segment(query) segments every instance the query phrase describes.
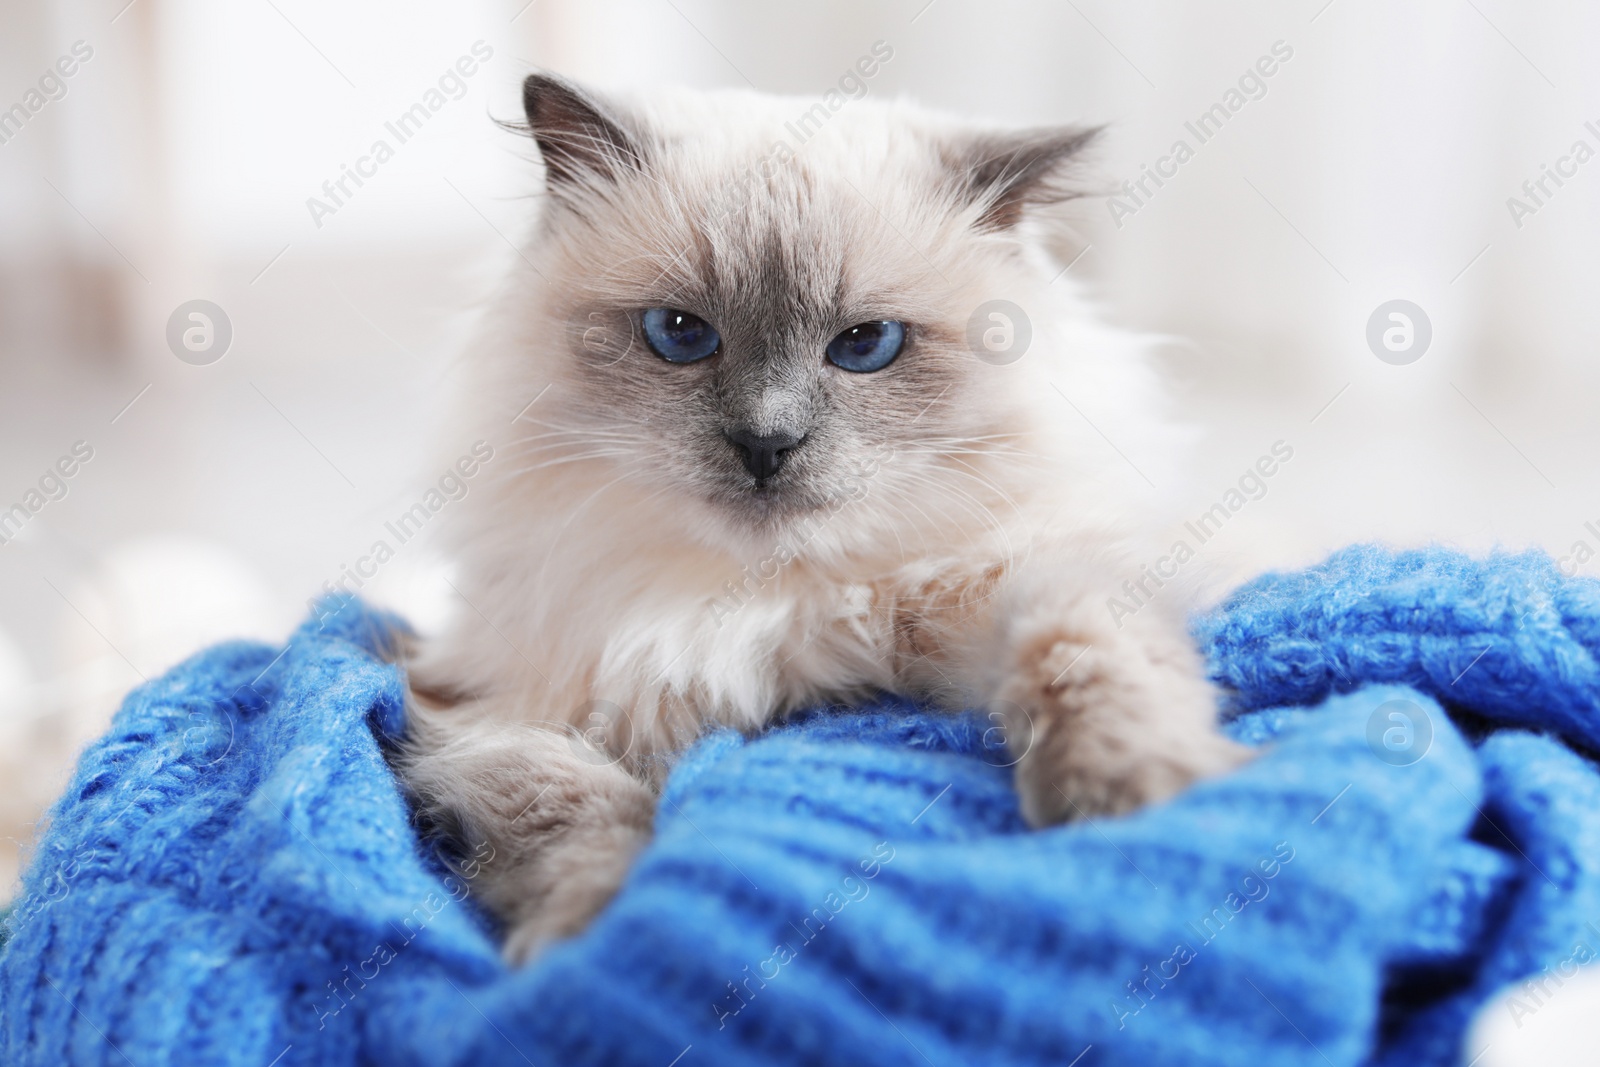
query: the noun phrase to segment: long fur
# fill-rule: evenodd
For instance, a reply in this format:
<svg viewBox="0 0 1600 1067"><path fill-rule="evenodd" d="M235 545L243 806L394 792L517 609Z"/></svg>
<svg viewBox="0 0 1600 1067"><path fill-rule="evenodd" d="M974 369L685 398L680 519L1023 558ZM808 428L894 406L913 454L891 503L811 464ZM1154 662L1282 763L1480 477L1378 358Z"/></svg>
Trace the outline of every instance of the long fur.
<svg viewBox="0 0 1600 1067"><path fill-rule="evenodd" d="M669 756L713 723L752 731L793 709L898 689L953 707L990 704L1014 722L1024 812L1037 822L1136 806L1237 761L1238 753L1214 735L1211 700L1175 612L1154 606L1124 625L1107 614L1105 601L1129 575L1144 508L1100 435L1105 428L1144 464L1172 459L1178 446L1143 339L1104 326L1047 251L1053 231L1041 204L1059 200L1089 132L992 131L898 102L850 101L786 158L793 121L814 102L744 93L657 92L641 100L602 103L575 86L537 75L528 87L530 128L545 159L548 196L470 355L473 385L461 406L460 439L492 442L489 487L466 499L457 520L461 625L420 647L412 666L415 729L400 767L430 819L497 848L487 897L513 928L508 953L523 959L548 938L574 932L603 904L649 832L652 790ZM652 355L639 335L637 312L655 305L688 309L719 328L724 348L703 362L676 366ZM859 321L908 322L906 351L881 372L852 375L822 360L828 338ZM1025 308L1033 336L1024 357L1004 364L979 358L968 344L968 318L994 298ZM734 424L805 434L770 487L757 489L723 434Z"/></svg>

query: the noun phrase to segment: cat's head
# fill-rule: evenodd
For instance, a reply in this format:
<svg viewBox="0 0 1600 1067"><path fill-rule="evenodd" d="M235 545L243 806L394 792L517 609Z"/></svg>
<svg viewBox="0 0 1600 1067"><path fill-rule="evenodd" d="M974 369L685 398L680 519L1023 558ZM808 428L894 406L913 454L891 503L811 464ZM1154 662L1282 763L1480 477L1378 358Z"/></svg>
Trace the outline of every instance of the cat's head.
<svg viewBox="0 0 1600 1067"><path fill-rule="evenodd" d="M771 537L803 518L855 506L854 538L882 536L913 507L942 520L1006 496L1001 470L1017 464L1045 394L1063 422L1072 418L1028 353L1013 362L1003 342L1028 343L1008 331L1032 331L1036 351L1056 346L1050 286L1059 269L1041 252L1035 231L1040 207L1076 196L1072 172L1096 131L1081 126L998 132L897 103L677 91L619 103L541 73L524 84L527 125L544 162L546 202L510 294L529 397L545 379L557 387L527 415L519 469L612 478L648 491L717 535ZM1033 310L1030 322L982 310L1000 300Z"/></svg>

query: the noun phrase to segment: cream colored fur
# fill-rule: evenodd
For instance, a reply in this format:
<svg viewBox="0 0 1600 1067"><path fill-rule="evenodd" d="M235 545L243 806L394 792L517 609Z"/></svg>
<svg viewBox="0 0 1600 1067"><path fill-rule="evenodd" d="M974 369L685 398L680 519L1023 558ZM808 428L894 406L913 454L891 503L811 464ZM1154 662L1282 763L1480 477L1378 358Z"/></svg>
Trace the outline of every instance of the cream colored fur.
<svg viewBox="0 0 1600 1067"><path fill-rule="evenodd" d="M850 101L788 160L771 165L771 148L812 101L743 94L663 93L609 105L550 81L530 90L530 122L551 168L549 196L468 358L473 386L462 403L460 441L489 440L497 456L457 517L462 624L420 646L413 661L413 730L399 767L430 824L459 839L487 838L496 854L479 880L486 902L509 922L508 956L524 960L551 938L575 933L607 902L650 833L655 791L672 755L711 725L754 731L795 709L897 690L950 708L992 707L1007 725L1023 812L1034 825L1135 808L1237 764L1241 751L1215 734L1213 701L1173 597L1116 624L1105 603L1137 569L1137 541L1151 524L1128 467L1107 449L1101 428L1158 475L1183 441L1170 428L1144 341L1100 324L1050 254L1050 214L1038 204L1071 160L1018 180L1019 166L974 190L972 161L991 158L998 134L901 103ZM809 390L814 437L794 453L791 479L744 502L730 448L716 436L740 365L750 394L741 419L795 418L789 388ZM727 350L702 364L668 365L642 345L628 311L692 301L719 311ZM799 321L897 319L914 326L905 354L879 374L850 375L822 361L828 328L783 323L788 289ZM965 337L972 309L996 297L1026 308L1034 338L1024 358L1002 366L976 358ZM592 106L613 128L596 128L571 112ZM762 367L789 359L783 382Z"/></svg>

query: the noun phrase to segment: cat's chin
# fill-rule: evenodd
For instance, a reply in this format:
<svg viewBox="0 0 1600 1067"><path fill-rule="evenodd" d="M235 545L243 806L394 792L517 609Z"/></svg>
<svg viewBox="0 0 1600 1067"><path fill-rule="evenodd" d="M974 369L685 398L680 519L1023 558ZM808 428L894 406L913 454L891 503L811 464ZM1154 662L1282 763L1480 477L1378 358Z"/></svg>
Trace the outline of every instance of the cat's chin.
<svg viewBox="0 0 1600 1067"><path fill-rule="evenodd" d="M776 545L809 540L817 531L817 523L829 514L828 502L791 487L747 488L716 493L702 499L702 506L714 516L718 532L714 539L725 549L737 555L771 551Z"/></svg>
<svg viewBox="0 0 1600 1067"><path fill-rule="evenodd" d="M797 520L825 509L826 501L791 485L746 486L732 488L713 494L710 503L736 527L761 533L781 533Z"/></svg>

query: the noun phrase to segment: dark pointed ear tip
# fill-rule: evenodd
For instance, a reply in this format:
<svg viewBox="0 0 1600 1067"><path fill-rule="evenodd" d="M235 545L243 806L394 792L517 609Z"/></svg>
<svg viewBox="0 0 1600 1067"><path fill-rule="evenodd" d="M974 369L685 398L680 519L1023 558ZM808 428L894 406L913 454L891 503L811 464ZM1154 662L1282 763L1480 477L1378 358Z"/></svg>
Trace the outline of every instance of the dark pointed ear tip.
<svg viewBox="0 0 1600 1067"><path fill-rule="evenodd" d="M1079 149L1085 148L1095 145L1108 135L1110 128L1110 123L1101 123L1097 124L1068 127L1068 131L1074 136Z"/></svg>
<svg viewBox="0 0 1600 1067"><path fill-rule="evenodd" d="M543 71L533 71L523 81L525 123L516 128L531 135L537 142L551 185L572 184L584 175L614 178L624 169L642 170L645 153L640 125L627 111L566 78Z"/></svg>
<svg viewBox="0 0 1600 1067"><path fill-rule="evenodd" d="M527 75L523 82L522 91L525 114L530 124L534 123L538 115L554 104L579 103L592 109L594 105L586 93L576 84L564 78L546 71L535 71Z"/></svg>
<svg viewBox="0 0 1600 1067"><path fill-rule="evenodd" d="M1106 130L1104 125L1056 125L1005 131L981 131L961 143L953 159L965 199L983 205L978 221L979 228L998 230L1011 227L1023 217L1024 208L1062 202L1084 195L1070 185L1070 176L1080 168L1085 151Z"/></svg>
<svg viewBox="0 0 1600 1067"><path fill-rule="evenodd" d="M1073 156L1099 145L1109 130L1109 124L1067 125L1040 130L1038 140L1042 147L1048 147L1059 157Z"/></svg>
<svg viewBox="0 0 1600 1067"><path fill-rule="evenodd" d="M546 70L534 70L527 75L523 83L524 94L536 94L553 91L581 95L582 91L576 83L562 76Z"/></svg>

